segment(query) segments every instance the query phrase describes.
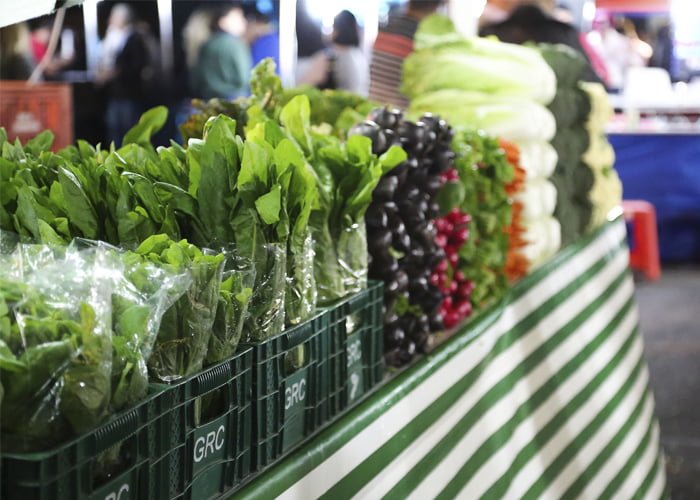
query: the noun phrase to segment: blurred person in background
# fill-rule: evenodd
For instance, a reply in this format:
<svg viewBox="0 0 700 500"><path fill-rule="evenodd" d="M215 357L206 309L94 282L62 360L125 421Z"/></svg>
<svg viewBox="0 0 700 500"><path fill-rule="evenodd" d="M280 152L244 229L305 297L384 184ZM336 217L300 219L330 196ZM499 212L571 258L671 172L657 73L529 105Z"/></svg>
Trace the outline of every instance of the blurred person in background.
<svg viewBox="0 0 700 500"><path fill-rule="evenodd" d="M132 9L127 4L117 4L111 10L106 34L102 48L102 58L97 77L97 82L105 86L107 97L106 121L108 141L119 145L124 135L138 120L147 105L147 97L146 93L147 83L144 79L149 73L150 60L148 46L142 35L137 31Z"/></svg>
<svg viewBox="0 0 700 500"><path fill-rule="evenodd" d="M43 58L48 50L49 42L51 34L52 24L49 19L44 19L31 30L30 40L32 53L35 64L38 64Z"/></svg>
<svg viewBox="0 0 700 500"><path fill-rule="evenodd" d="M336 88L350 91L366 97L369 89L369 68L368 61L363 51L360 47L360 31L355 16L347 10L343 10L334 19L332 38L333 44L333 71Z"/></svg>
<svg viewBox="0 0 700 500"><path fill-rule="evenodd" d="M419 22L426 17L436 12L443 4L443 0L410 0L407 10L396 12L390 15L386 26L380 27L378 35L374 44L373 53L370 69L370 87L369 96L371 100L390 104L402 108L407 107L408 101L399 91L401 80L403 60L413 51L413 41Z"/></svg>
<svg viewBox="0 0 700 500"><path fill-rule="evenodd" d="M247 94L249 90L250 71L252 66L250 51L243 38L246 31L246 20L242 6L236 3L231 3L219 9L212 18L211 31L210 37L200 48L197 59L190 76L191 88L195 97L207 99L216 98L222 98L233 99Z"/></svg>
<svg viewBox="0 0 700 500"><path fill-rule="evenodd" d="M197 9L189 17L182 31L184 43L185 59L186 65L188 70L192 70L196 64L200 49L211 36L211 29L213 13L210 9Z"/></svg>
<svg viewBox="0 0 700 500"><path fill-rule="evenodd" d="M67 51L70 55L66 57L62 57L63 50L57 50L49 56L48 60L42 63L48 51L53 25L53 20L49 17L37 19L31 31L30 40L34 65L41 66L41 72L40 76L47 80L56 79L60 79L60 73L74 63L75 59L75 45L67 47ZM67 32L71 32L70 40L73 41L72 30L63 30L62 35ZM59 37L57 47L59 47L64 41Z"/></svg>
<svg viewBox="0 0 700 500"><path fill-rule="evenodd" d="M634 66L642 66L645 62L635 52L631 40L616 28L612 17L604 11L598 11L593 23L593 30L586 35L586 41L600 56L604 62L607 72L606 86L611 90L616 91L623 89L625 81L625 76L628 68Z"/></svg>
<svg viewBox="0 0 700 500"><path fill-rule="evenodd" d="M654 38L653 49L653 54L650 62L650 66L662 68L672 74L672 69L674 52L672 30L670 23L667 23L659 28Z"/></svg>
<svg viewBox="0 0 700 500"><path fill-rule="evenodd" d="M276 72L279 76L279 34L277 29L268 16L255 9L248 18L248 22L246 34L246 38L250 46L253 67L259 63L259 62L268 57L274 60L276 67Z"/></svg>
<svg viewBox="0 0 700 500"><path fill-rule="evenodd" d="M478 22L479 28L499 23L504 21L509 17L510 13L518 4L520 0L488 0L483 10Z"/></svg>
<svg viewBox="0 0 700 500"><path fill-rule="evenodd" d="M12 25L0 29L0 79L9 80L27 80L31 75L33 68L29 29L25 22Z"/></svg>
<svg viewBox="0 0 700 500"><path fill-rule="evenodd" d="M555 0L521 0L520 4L511 11L509 16L506 20L496 24L482 27L479 31L479 36L489 36L494 35L504 42L520 44L531 42L567 45L577 51L585 57L589 64L584 75L585 81L601 82L600 78L594 71L587 54L581 43L581 36L577 29L571 25L561 21L554 16L556 5Z"/></svg>
<svg viewBox="0 0 700 500"><path fill-rule="evenodd" d="M304 0L298 0L296 7L297 62L295 76L296 85L310 85L322 89L335 88L335 82L333 81L332 60L329 48L324 40L322 31L319 25L312 19L307 10Z"/></svg>

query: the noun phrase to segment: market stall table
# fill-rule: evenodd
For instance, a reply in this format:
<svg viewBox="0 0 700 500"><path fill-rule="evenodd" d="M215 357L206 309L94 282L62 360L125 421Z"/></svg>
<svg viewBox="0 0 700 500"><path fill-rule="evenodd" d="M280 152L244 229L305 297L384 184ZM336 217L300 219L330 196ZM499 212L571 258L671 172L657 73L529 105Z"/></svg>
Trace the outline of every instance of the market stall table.
<svg viewBox="0 0 700 500"><path fill-rule="evenodd" d="M700 154L700 135L696 133L656 132L634 133L618 133L609 133L609 139L615 151L616 157L615 167L622 181L624 198L645 200L653 204L656 209L660 256L663 262L687 262L700 260L700 170L697 165Z"/></svg>
<svg viewBox="0 0 700 500"><path fill-rule="evenodd" d="M659 433L638 324L633 282L630 275L624 222L618 219L564 252L515 286L507 298L461 329L456 335L431 354L387 382L367 400L286 459L237 493L235 498L381 498L426 498L430 497L501 498L661 498L666 487Z"/></svg>

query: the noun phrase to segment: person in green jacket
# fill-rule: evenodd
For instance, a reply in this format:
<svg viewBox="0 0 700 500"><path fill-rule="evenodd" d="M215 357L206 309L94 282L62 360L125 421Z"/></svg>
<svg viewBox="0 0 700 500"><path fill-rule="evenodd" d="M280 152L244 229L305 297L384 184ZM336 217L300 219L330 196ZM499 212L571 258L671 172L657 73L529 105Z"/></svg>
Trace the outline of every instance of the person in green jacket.
<svg viewBox="0 0 700 500"><path fill-rule="evenodd" d="M213 16L212 25L212 34L206 43L200 49L197 61L192 71L191 78L191 87L195 97L206 99L218 97L231 99L247 94L252 66L250 50L242 38L246 29L246 19L242 7L238 4L230 4L220 10Z"/></svg>

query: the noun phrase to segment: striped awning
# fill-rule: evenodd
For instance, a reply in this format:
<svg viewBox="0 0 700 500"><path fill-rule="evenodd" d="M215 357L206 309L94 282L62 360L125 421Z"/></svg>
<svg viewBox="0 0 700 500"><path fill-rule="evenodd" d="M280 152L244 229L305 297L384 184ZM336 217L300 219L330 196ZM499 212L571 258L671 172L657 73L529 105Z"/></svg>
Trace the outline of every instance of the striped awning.
<svg viewBox="0 0 700 500"><path fill-rule="evenodd" d="M617 220L580 243L563 251L551 262L515 286L508 298L473 322L434 353L392 379L358 407L240 493L236 498L428 498L507 499L586 498L659 499L665 491L664 465L638 321L633 282L629 272L624 222Z"/></svg>

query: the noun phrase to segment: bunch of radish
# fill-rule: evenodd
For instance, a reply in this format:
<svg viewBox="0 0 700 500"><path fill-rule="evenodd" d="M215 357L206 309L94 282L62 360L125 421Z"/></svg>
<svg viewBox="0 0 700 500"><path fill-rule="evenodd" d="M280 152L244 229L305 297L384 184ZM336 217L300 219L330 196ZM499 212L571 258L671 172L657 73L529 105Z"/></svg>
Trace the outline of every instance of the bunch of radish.
<svg viewBox="0 0 700 500"><path fill-rule="evenodd" d="M471 315L472 311L472 304L470 298L474 285L459 269L459 250L466 243L469 236L469 224L472 217L456 208L435 222L437 232L436 241L437 245L444 250L446 257L435 268L430 278L431 283L439 288L444 295L440 310L444 327L448 329L452 328Z"/></svg>

